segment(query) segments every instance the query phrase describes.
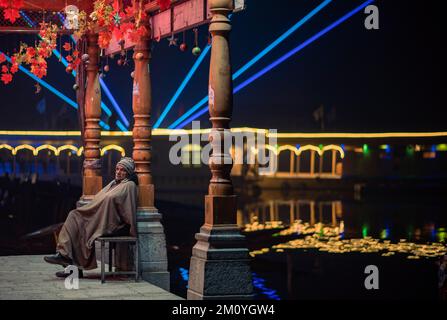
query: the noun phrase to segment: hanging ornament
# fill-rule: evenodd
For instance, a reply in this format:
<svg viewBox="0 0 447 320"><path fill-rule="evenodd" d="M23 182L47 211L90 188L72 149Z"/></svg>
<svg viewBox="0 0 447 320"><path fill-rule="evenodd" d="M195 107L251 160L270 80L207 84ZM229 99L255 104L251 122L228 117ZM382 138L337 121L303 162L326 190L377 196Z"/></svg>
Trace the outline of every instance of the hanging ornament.
<svg viewBox="0 0 447 320"><path fill-rule="evenodd" d="M134 72L133 70L130 75L132 79L133 78L134 78L135 73Z"/></svg>
<svg viewBox="0 0 447 320"><path fill-rule="evenodd" d="M66 72L69 73L70 73L74 70L73 69L71 65L70 63L66 68Z"/></svg>
<svg viewBox="0 0 447 320"><path fill-rule="evenodd" d="M69 30L75 30L79 28L79 9L74 5L69 5L65 7L65 11L66 17L64 23L64 27Z"/></svg>
<svg viewBox="0 0 447 320"><path fill-rule="evenodd" d="M81 56L81 60L86 63L87 63L87 62L89 59L89 55L86 53Z"/></svg>
<svg viewBox="0 0 447 320"><path fill-rule="evenodd" d="M79 85L78 84L74 84L73 86L73 90L78 90L79 89Z"/></svg>
<svg viewBox="0 0 447 320"><path fill-rule="evenodd" d="M135 55L135 57L137 60L141 60L143 57L143 53L139 52Z"/></svg>
<svg viewBox="0 0 447 320"><path fill-rule="evenodd" d="M114 23L117 27L118 26L121 24L121 15L120 17L119 12L116 12L114 16L113 15Z"/></svg>
<svg viewBox="0 0 447 320"><path fill-rule="evenodd" d="M192 54L196 56L201 54L201 48L199 47L194 47L192 50Z"/></svg>
<svg viewBox="0 0 447 320"><path fill-rule="evenodd" d="M124 48L125 42L124 40L120 40L118 43L120 47L121 55L125 55L123 54L124 52Z"/></svg>
<svg viewBox="0 0 447 320"><path fill-rule="evenodd" d="M120 66L122 66L124 64L124 60L121 58L120 57L117 61L117 65Z"/></svg>
<svg viewBox="0 0 447 320"><path fill-rule="evenodd" d="M174 37L174 33L172 31L171 37L167 39L169 42L169 46L177 46L177 41L178 39Z"/></svg>
<svg viewBox="0 0 447 320"><path fill-rule="evenodd" d="M104 72L108 72L110 69L108 62L108 58L110 57L106 56L106 60L103 70Z"/></svg>
<svg viewBox="0 0 447 320"><path fill-rule="evenodd" d="M195 28L192 30L194 31L195 41L195 46L192 50L192 54L196 56L200 54L201 52L201 50L199 46L198 45L198 30L199 29Z"/></svg>
<svg viewBox="0 0 447 320"><path fill-rule="evenodd" d="M187 49L187 45L185 41L185 31L183 31L183 41L180 46L181 47L179 47L182 52L185 52Z"/></svg>
<svg viewBox="0 0 447 320"><path fill-rule="evenodd" d="M39 84L40 83L36 83L35 85L36 89L35 94L36 94L40 93L42 88L41 87Z"/></svg>

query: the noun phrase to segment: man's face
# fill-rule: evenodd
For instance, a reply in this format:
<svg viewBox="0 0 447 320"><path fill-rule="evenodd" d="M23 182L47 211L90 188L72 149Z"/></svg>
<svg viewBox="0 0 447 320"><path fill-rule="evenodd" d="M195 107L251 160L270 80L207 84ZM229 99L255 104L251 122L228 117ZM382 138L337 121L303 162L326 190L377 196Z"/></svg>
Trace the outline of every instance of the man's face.
<svg viewBox="0 0 447 320"><path fill-rule="evenodd" d="M116 167L115 174L115 180L120 181L126 178L128 174L127 173L123 166L118 164Z"/></svg>

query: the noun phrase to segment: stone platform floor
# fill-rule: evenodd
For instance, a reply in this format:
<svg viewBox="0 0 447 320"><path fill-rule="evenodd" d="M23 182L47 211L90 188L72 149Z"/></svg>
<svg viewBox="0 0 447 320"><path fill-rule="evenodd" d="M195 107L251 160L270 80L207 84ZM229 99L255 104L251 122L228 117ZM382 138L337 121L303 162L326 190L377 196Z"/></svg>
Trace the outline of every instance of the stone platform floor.
<svg viewBox="0 0 447 320"><path fill-rule="evenodd" d="M54 272L64 270L61 266L46 263L43 259L43 255L23 255L21 256L6 256L0 257L0 300L72 300L76 299L87 300L181 300L184 299L149 283L143 280L136 282L132 276L129 278L122 276L107 277L105 283L101 285L100 276L100 269L90 270L84 272L84 278L79 279L79 289L65 289L65 279L56 277Z"/></svg>

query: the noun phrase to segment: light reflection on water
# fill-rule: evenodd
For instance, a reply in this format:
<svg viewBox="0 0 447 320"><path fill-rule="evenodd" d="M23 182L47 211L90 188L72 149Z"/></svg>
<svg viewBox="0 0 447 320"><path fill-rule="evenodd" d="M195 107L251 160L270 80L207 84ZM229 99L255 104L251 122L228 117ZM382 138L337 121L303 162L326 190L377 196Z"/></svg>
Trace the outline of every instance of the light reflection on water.
<svg viewBox="0 0 447 320"><path fill-rule="evenodd" d="M322 241L347 238L353 241L361 239L369 239L369 242L359 242L368 246L367 250L381 250L401 251L403 244L414 249L404 251L408 253L412 252L422 256L438 256L446 253L442 250L433 255L427 247L423 246L424 242L441 247L446 242L447 234L445 226L436 228L434 222L426 222L416 227L409 223L404 233L400 230L394 230L389 226L390 214L378 211L377 215L385 221L381 227L376 217L362 217L362 212L351 213L344 217L342 201L288 200L269 200L248 205L242 210L238 210L238 224L245 234L258 233L265 231L276 231L271 237L289 236L300 237L312 235L321 241L314 243L315 248L324 247ZM338 242L342 247L334 253L349 252L344 249L346 242ZM407 224L405 219L393 218L399 226ZM361 220L361 227L356 230L356 226L348 220L356 220L357 226ZM348 219L347 237L345 231L345 218ZM391 246L389 241L384 240L396 240L397 244ZM374 235L384 241L376 240ZM375 226L370 225L372 219ZM409 242L412 240L418 243ZM423 252L427 250L427 255Z"/></svg>
<svg viewBox="0 0 447 320"><path fill-rule="evenodd" d="M300 299L308 297L329 298L339 297L338 289L343 281L350 284L344 286L343 297L360 297L368 299L368 294L355 285L362 282L358 272L367 263L380 264L384 275L384 289L376 296L381 298L428 296L433 295L432 284L433 266L438 259L447 254L446 239L447 218L442 199L426 202L422 199L410 200L406 199L382 201L342 199L344 200L329 200L271 197L273 199L250 203L237 212L238 224L248 240L250 253L253 259L253 269L278 291L282 299ZM420 288L419 293L401 284L404 278L412 278L415 286ZM344 269L344 273L335 278L330 276L334 271L338 272ZM387 276L399 272L399 277ZM334 265L340 266L337 270L333 269ZM409 263L420 261L420 264Z"/></svg>

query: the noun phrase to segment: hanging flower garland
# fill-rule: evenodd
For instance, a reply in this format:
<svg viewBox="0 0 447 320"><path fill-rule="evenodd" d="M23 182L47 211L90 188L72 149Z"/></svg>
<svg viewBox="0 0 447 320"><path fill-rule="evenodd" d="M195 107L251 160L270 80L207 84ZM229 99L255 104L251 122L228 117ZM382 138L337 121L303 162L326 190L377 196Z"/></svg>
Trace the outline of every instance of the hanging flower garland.
<svg viewBox="0 0 447 320"><path fill-rule="evenodd" d="M78 15L78 27L73 34L79 38L91 31L98 32L98 44L101 49L106 49L110 44L113 38L123 47L124 41L127 37L133 42L139 41L140 37L149 35L149 30L141 22L146 20L147 16L144 9L145 5L149 0L132 0L131 4L123 9L120 5L121 1L115 0L109 5L109 1L101 0L94 1L94 9L88 16L85 11L80 11ZM41 78L47 75L47 59L52 56L52 51L57 47L57 35L60 30L56 24L42 22L40 25L40 32L41 40L33 47L26 44L22 43L18 52L11 57L10 66L6 65L6 57L0 54L1 76L0 80L5 84L12 82L13 74L17 72L22 63L30 65L30 69L33 74L39 78ZM19 9L24 5L24 0L0 0L0 8L3 8L5 18L13 23L20 17ZM69 53L66 57L68 64L66 71L70 72L75 69L80 64L81 60L79 56L79 52L73 49L70 43L64 43L63 49ZM171 0L156 0L161 10L165 10L171 6Z"/></svg>
<svg viewBox="0 0 447 320"><path fill-rule="evenodd" d="M56 48L56 42L58 29L57 25L49 23L40 23L41 28L39 34L42 37L38 44L34 47L29 46L22 42L19 49L11 58L10 62L11 66L3 65L1 69L2 74L1 79L5 85L12 81L12 75L18 71L19 65L23 63L31 66L30 71L39 78L44 77L47 73L47 59L52 55L52 51ZM0 60L0 64L6 61L6 57L4 56Z"/></svg>
<svg viewBox="0 0 447 320"><path fill-rule="evenodd" d="M9 20L12 24L13 23L18 19L16 18L20 18L20 14L19 12L20 8L24 6L24 0L0 0L0 8L3 8L4 18L5 20Z"/></svg>

